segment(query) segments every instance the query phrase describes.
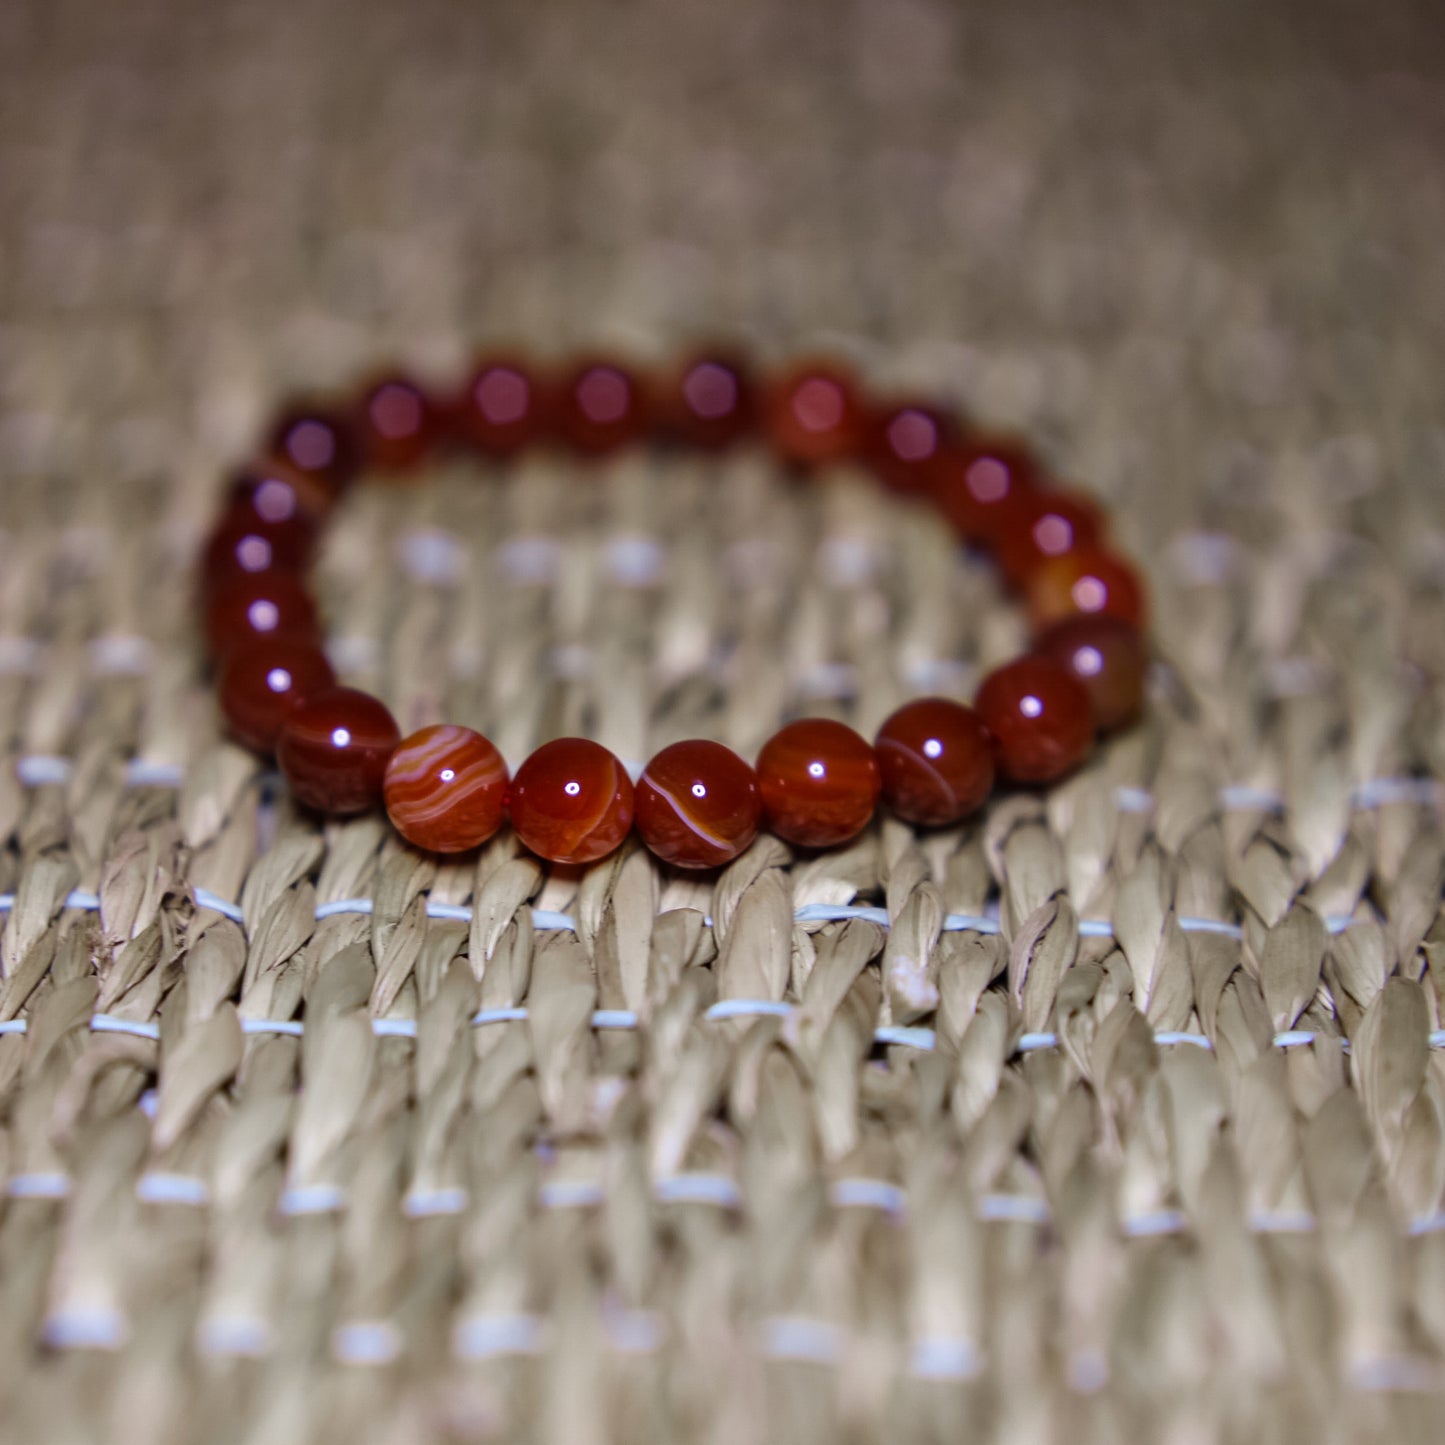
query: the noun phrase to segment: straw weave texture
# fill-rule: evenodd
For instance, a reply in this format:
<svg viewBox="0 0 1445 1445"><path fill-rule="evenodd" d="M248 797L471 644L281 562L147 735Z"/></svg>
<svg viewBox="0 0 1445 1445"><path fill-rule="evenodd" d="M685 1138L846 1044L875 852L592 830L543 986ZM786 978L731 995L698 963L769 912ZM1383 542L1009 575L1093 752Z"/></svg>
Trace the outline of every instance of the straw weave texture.
<svg viewBox="0 0 1445 1445"><path fill-rule="evenodd" d="M1438 6L1239 5L650 0L626 4L7 0L0 8L0 884L0 1432L14 1439L251 1442L937 1440L1397 1441L1438 1438L1445 1373L1445 848L1436 780L1445 769L1444 80ZM875 386L926 391L1031 437L1060 472L1096 490L1151 579L1157 654L1147 720L1048 794L1004 797L968 826L925 836L886 819L846 850L807 858L766 837L716 879L670 876L635 848L586 871L542 869L503 834L478 857L438 866L373 818L320 828L219 732L194 627L190 567L225 477L279 402L397 359L442 382L483 342L618 349L643 363L719 333L770 359L821 348L851 356ZM553 457L501 475L461 464L356 497L328 540L320 583L338 663L413 727L444 718L485 729L513 763L546 737L581 730L634 761L682 735L716 736L749 756L785 716L821 711L868 730L920 690L963 696L1024 634L988 569L956 553L935 521L844 473L807 490L748 452L718 464L636 455L591 472Z"/></svg>

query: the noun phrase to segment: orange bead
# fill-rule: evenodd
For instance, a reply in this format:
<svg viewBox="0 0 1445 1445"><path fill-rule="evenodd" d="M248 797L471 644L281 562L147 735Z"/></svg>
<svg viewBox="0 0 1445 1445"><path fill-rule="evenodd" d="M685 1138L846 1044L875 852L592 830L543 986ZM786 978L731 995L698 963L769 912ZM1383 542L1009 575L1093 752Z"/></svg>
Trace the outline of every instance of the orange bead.
<svg viewBox="0 0 1445 1445"><path fill-rule="evenodd" d="M716 450L729 446L748 434L756 422L751 383L741 363L723 353L705 353L692 357L654 386L650 409L660 430L666 437L701 449Z"/></svg>
<svg viewBox="0 0 1445 1445"><path fill-rule="evenodd" d="M764 808L772 831L789 842L808 847L826 847L845 842L864 830L873 815L880 789L879 765L873 748L852 729L834 720L809 718L787 724L765 744L758 758L757 773Z"/></svg>
<svg viewBox="0 0 1445 1445"><path fill-rule="evenodd" d="M1034 650L1060 664L1076 678L1089 693L1096 725L1104 733L1111 732L1134 721L1142 709L1147 656L1144 641L1137 628L1114 617L1077 616L1052 625L1037 641Z"/></svg>
<svg viewBox="0 0 1445 1445"><path fill-rule="evenodd" d="M275 569L252 576L241 576L213 591L206 606L206 635L212 658L222 659L235 647L261 637L296 635L318 642L319 624L316 608L302 578L291 572Z"/></svg>
<svg viewBox="0 0 1445 1445"><path fill-rule="evenodd" d="M881 727L875 742L884 801L897 816L911 823L932 826L950 825L976 810L987 798L994 780L993 738L977 713L967 707L946 699L929 697L914 700L893 713Z"/></svg>
<svg viewBox="0 0 1445 1445"><path fill-rule="evenodd" d="M859 453L867 436L867 418L852 375L839 366L825 362L802 364L770 382L763 394L763 427L776 454L783 462L807 468L853 457Z"/></svg>
<svg viewBox="0 0 1445 1445"><path fill-rule="evenodd" d="M232 736L257 752L268 753L274 749L282 725L298 700L334 685L334 674L323 652L313 641L298 636L258 638L232 651L222 669L218 691L219 704Z"/></svg>
<svg viewBox="0 0 1445 1445"><path fill-rule="evenodd" d="M588 863L606 856L623 842L633 822L634 787L620 761L607 749L585 738L561 738L541 746L521 765L512 783L508 803L513 827L521 843L539 856L558 863Z"/></svg>
<svg viewBox="0 0 1445 1445"><path fill-rule="evenodd" d="M437 440L439 427L437 414L429 397L416 383L403 376L391 376L374 383L363 394L356 416L356 436L366 466L385 471L402 471L414 468L427 459Z"/></svg>
<svg viewBox="0 0 1445 1445"><path fill-rule="evenodd" d="M1061 777L1084 760L1093 742L1094 722L1088 692L1076 678L1052 659L1028 655L995 670L984 679L976 700L976 709L994 738L998 766L1012 780L1024 783L1045 783Z"/></svg>
<svg viewBox="0 0 1445 1445"><path fill-rule="evenodd" d="M601 360L588 360L574 367L557 385L556 424L563 439L579 452L591 456L605 455L645 436L649 424L642 390L633 374L621 365Z"/></svg>
<svg viewBox="0 0 1445 1445"><path fill-rule="evenodd" d="M1134 569L1120 558L1100 547L1081 548L1041 563L1029 576L1025 590L1026 605L1035 636L1058 621L1077 615L1113 617L1142 629L1146 609L1143 585Z"/></svg>
<svg viewBox="0 0 1445 1445"><path fill-rule="evenodd" d="M465 388L450 408L450 422L454 432L487 456L508 457L549 437L553 429L553 393L521 362L513 358L493 357L477 363Z"/></svg>
<svg viewBox="0 0 1445 1445"><path fill-rule="evenodd" d="M284 721L277 742L277 762L296 800L305 806L336 817L364 812L381 801L386 764L401 735L391 714L377 698L355 689L337 686L313 693L295 703Z"/></svg>
<svg viewBox="0 0 1445 1445"><path fill-rule="evenodd" d="M355 479L359 471L360 458L352 430L341 417L326 409L299 407L285 413L272 433L270 449L275 456L334 497L344 491Z"/></svg>
<svg viewBox="0 0 1445 1445"><path fill-rule="evenodd" d="M922 403L892 403L877 409L871 421L866 452L867 460L887 488L905 495L923 495L933 486L933 470L941 450L956 435L956 423L942 411Z"/></svg>
<svg viewBox="0 0 1445 1445"><path fill-rule="evenodd" d="M955 445L942 448L930 471L933 497L962 540L974 543L992 544L1017 497L1033 489L1038 478L1038 467L1023 445L1011 439L971 437Z"/></svg>
<svg viewBox="0 0 1445 1445"><path fill-rule="evenodd" d="M500 752L485 736L465 727L445 724L426 727L399 742L387 763L384 780L384 800L390 820L406 840L421 848L438 853L462 852L476 847L496 833L504 820L508 770Z"/></svg>
<svg viewBox="0 0 1445 1445"><path fill-rule="evenodd" d="M691 869L715 867L733 860L752 843L761 825L762 803L756 774L741 758L720 743L704 740L685 740L663 749L648 764L636 786L636 820L638 831L647 847L665 862Z"/></svg>
<svg viewBox="0 0 1445 1445"><path fill-rule="evenodd" d="M995 550L1002 571L1009 584L1021 587L1037 568L1047 561L1082 549L1095 547L1104 537L1105 522L1098 508L1085 497L1057 493L1030 493L1017 497L1002 516L996 533Z"/></svg>

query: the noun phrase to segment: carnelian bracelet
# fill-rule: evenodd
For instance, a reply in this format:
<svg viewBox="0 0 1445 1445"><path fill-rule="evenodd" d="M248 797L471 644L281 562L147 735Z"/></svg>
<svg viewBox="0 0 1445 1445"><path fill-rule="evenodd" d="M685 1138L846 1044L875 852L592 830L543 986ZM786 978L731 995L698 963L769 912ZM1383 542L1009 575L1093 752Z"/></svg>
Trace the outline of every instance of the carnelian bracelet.
<svg viewBox="0 0 1445 1445"><path fill-rule="evenodd" d="M356 814L383 803L398 832L419 848L447 853L475 848L509 820L523 845L555 863L589 863L617 849L633 826L658 858L684 868L718 867L747 849L763 825L793 845L816 848L842 844L864 830L880 797L899 818L924 827L952 824L982 805L996 777L1031 786L1060 778L1084 760L1097 734L1126 726L1140 710L1145 662L1143 589L1132 567L1104 546L1104 518L1086 498L1049 487L1037 464L1017 441L983 436L931 404L870 400L845 369L830 363L804 363L758 385L738 361L722 353L693 356L673 371L645 380L613 361L591 360L545 375L509 357L479 363L458 396L439 401L403 375L377 380L352 405L291 410L280 419L259 461L241 471L206 549L201 580L207 637L227 726L239 742L275 756L297 802L328 815ZM467 447L496 460L547 443L593 458L648 439L716 451L753 436L765 440L781 463L800 471L850 461L868 466L889 490L936 504L965 544L989 550L1028 611L1033 651L986 676L972 708L941 698L914 699L886 720L872 744L840 722L815 718L789 722L762 747L755 769L716 741L687 740L662 749L633 783L619 759L593 740L561 737L536 749L511 778L496 746L472 729L445 723L402 738L390 712L376 697L335 683L305 577L325 517L360 474L413 469L444 447Z"/></svg>

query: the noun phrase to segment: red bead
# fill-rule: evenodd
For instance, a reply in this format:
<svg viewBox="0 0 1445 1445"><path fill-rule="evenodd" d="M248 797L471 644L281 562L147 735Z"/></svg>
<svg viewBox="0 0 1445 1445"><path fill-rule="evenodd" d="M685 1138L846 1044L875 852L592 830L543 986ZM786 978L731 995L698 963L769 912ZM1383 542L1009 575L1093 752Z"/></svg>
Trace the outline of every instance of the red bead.
<svg viewBox="0 0 1445 1445"><path fill-rule="evenodd" d="M976 700L977 711L994 737L998 765L1009 778L1022 783L1043 783L1059 778L1085 759L1093 742L1094 724L1088 693L1079 681L1053 660L1029 654L996 670L984 679Z"/></svg>
<svg viewBox="0 0 1445 1445"><path fill-rule="evenodd" d="M698 869L723 865L742 853L756 837L762 818L762 803L756 774L741 758L720 743L704 740L685 740L663 749L649 762L636 787L636 825L645 845L660 859L680 867Z"/></svg>
<svg viewBox="0 0 1445 1445"><path fill-rule="evenodd" d="M606 454L643 437L649 425L642 391L635 377L625 368L609 361L589 360L576 366L562 378L557 389L557 425L562 438L578 451L591 456Z"/></svg>
<svg viewBox="0 0 1445 1445"><path fill-rule="evenodd" d="M336 686L310 694L293 705L282 726L277 743L277 761L298 803L331 815L349 815L365 811L381 801L386 764L401 735L389 710L375 697L355 689Z"/></svg>
<svg viewBox="0 0 1445 1445"><path fill-rule="evenodd" d="M500 357L483 360L475 367L467 384L451 409L451 424L458 434L485 455L507 457L548 437L554 424L551 392L519 361Z"/></svg>
<svg viewBox="0 0 1445 1445"><path fill-rule="evenodd" d="M237 474L230 489L229 502L232 509L245 508L258 519L275 524L299 521L316 533L334 504L335 497L331 490L277 458L267 457L250 464Z"/></svg>
<svg viewBox="0 0 1445 1445"><path fill-rule="evenodd" d="M771 829L784 840L807 847L826 847L844 842L859 834L872 818L880 790L879 766L873 748L852 729L834 720L809 718L787 724L765 744L758 758L757 774L763 803Z"/></svg>
<svg viewBox="0 0 1445 1445"><path fill-rule="evenodd" d="M288 522L271 523L256 515L254 507L246 502L231 507L214 528L203 553L201 579L205 592L214 593L241 578L254 577L278 571L297 572L305 568L314 549L316 529L306 518L295 518Z"/></svg>
<svg viewBox="0 0 1445 1445"><path fill-rule="evenodd" d="M241 644L259 638L278 636L300 636L315 641L320 637L317 611L301 577L288 571L274 570L252 576L241 576L215 590L206 605L206 634L211 655L219 660Z"/></svg>
<svg viewBox="0 0 1445 1445"><path fill-rule="evenodd" d="M584 738L561 738L541 746L521 765L512 783L508 804L514 830L522 843L539 856L558 863L587 863L604 857L621 845L633 822L635 788L619 760L607 748Z"/></svg>
<svg viewBox="0 0 1445 1445"><path fill-rule="evenodd" d="M1034 650L1064 667L1082 684L1090 696L1096 727L1107 733L1127 725L1138 716L1142 708L1147 657L1143 638L1136 628L1116 618L1104 616L1078 616L1052 625L1037 641Z"/></svg>
<svg viewBox="0 0 1445 1445"><path fill-rule="evenodd" d="M219 703L231 734L242 744L258 752L269 753L274 749L281 727L296 702L335 683L331 666L318 646L304 637L287 636L256 639L232 651L222 669L218 691Z"/></svg>
<svg viewBox="0 0 1445 1445"><path fill-rule="evenodd" d="M1006 579L1014 586L1021 586L1045 561L1098 545L1104 535L1105 525L1098 508L1086 498L1064 494L1029 493L1017 497L1001 519L996 536L996 555Z"/></svg>
<svg viewBox="0 0 1445 1445"><path fill-rule="evenodd" d="M1036 636L1057 621L1076 615L1113 617L1142 629L1146 609L1143 585L1134 569L1119 557L1099 547L1081 548L1042 563L1031 574L1026 585L1025 598L1030 621Z"/></svg>
<svg viewBox="0 0 1445 1445"><path fill-rule="evenodd" d="M867 435L867 419L852 376L835 364L820 362L798 366L770 382L763 395L764 428L772 447L782 461L799 466L814 466L856 456L861 449Z"/></svg>
<svg viewBox="0 0 1445 1445"><path fill-rule="evenodd" d="M916 403L893 403L880 408L872 418L866 458L885 486L901 494L924 494L933 486L933 470L940 452L955 434L956 426L952 419L934 407Z"/></svg>
<svg viewBox="0 0 1445 1445"><path fill-rule="evenodd" d="M953 823L979 808L989 794L994 780L993 739L979 715L970 708L945 699L931 697L914 700L893 713L880 728L875 744L884 801L898 817L916 824L939 826Z"/></svg>
<svg viewBox="0 0 1445 1445"><path fill-rule="evenodd" d="M405 839L421 848L440 853L462 852L478 846L496 833L504 820L509 770L493 742L469 728L445 724L426 727L399 742L386 765L383 796L390 820Z"/></svg>
<svg viewBox="0 0 1445 1445"><path fill-rule="evenodd" d="M358 474L360 461L356 442L348 426L340 417L324 409L297 408L284 414L271 436L270 451L294 470L315 483L333 497L345 490Z"/></svg>
<svg viewBox="0 0 1445 1445"><path fill-rule="evenodd" d="M1019 443L1006 439L971 438L956 445L943 447L931 471L933 494L942 512L965 542L992 543L1013 501L1034 487L1039 470L1028 452Z"/></svg>
<svg viewBox="0 0 1445 1445"><path fill-rule="evenodd" d="M363 460L367 466L382 470L399 471L415 468L428 457L437 439L438 426L436 413L429 397L416 383L402 375L379 380L364 392L357 412L356 433Z"/></svg>
<svg viewBox="0 0 1445 1445"><path fill-rule="evenodd" d="M756 423L751 384L742 365L724 354L706 354L692 357L655 386L650 408L663 435L691 446L711 450L725 448L748 434Z"/></svg>

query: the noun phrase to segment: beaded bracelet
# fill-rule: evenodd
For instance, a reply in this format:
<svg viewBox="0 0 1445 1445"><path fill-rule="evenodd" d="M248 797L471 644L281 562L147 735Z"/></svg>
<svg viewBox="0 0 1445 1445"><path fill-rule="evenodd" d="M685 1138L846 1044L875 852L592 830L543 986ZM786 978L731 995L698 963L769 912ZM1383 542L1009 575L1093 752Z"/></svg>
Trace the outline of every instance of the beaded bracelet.
<svg viewBox="0 0 1445 1445"><path fill-rule="evenodd" d="M412 845L444 854L475 848L509 819L523 845L554 863L590 863L617 849L633 826L655 856L683 868L713 868L741 854L763 826L794 845L818 849L844 843L865 829L880 797L898 817L923 827L952 824L982 805L998 775L1023 785L1055 781L1084 760L1096 734L1127 725L1140 711L1145 660L1143 588L1131 566L1104 546L1105 520L1087 498L1049 488L1038 466L1017 441L982 436L930 404L869 399L846 370L832 363L805 363L758 385L736 359L721 353L692 356L673 371L645 381L612 360L588 360L546 376L509 357L483 361L457 396L439 400L402 375L379 380L347 407L291 410L279 420L259 461L241 471L205 551L202 581L206 630L225 720L239 742L275 757L297 801L326 815L351 815L384 803L393 825ZM936 504L965 544L989 550L1027 609L1034 649L984 678L973 709L940 697L914 699L887 719L872 744L840 722L815 718L789 722L762 747L755 769L716 741L688 740L666 747L646 764L635 787L619 759L593 740L561 737L536 749L511 778L497 747L472 729L447 723L404 737L380 700L334 681L305 579L325 516L362 472L412 470L444 447L467 447L496 460L548 442L594 458L647 439L716 451L750 437L762 437L780 462L799 471L845 461L862 462L889 490Z"/></svg>

